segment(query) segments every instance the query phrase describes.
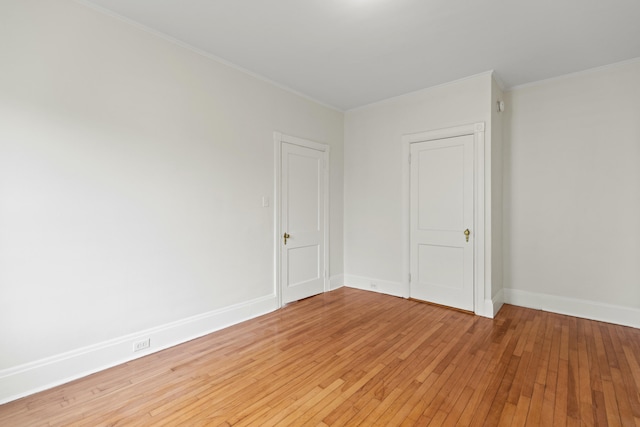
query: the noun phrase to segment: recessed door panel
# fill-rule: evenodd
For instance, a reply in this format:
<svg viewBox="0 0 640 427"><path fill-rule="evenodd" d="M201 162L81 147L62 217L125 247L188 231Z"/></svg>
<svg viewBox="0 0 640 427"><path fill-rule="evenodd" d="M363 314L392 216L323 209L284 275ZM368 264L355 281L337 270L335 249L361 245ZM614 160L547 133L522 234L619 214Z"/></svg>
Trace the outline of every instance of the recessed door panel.
<svg viewBox="0 0 640 427"><path fill-rule="evenodd" d="M418 250L418 279L419 283L431 286L437 286L457 290L463 289L463 281L464 253L463 248L433 245L420 244Z"/></svg>
<svg viewBox="0 0 640 427"><path fill-rule="evenodd" d="M288 262L288 287L298 286L314 280L319 279L320 275L318 270L319 266L319 245L308 246L292 248L287 250Z"/></svg>
<svg viewBox="0 0 640 427"><path fill-rule="evenodd" d="M419 199L419 228L423 230L456 230L463 226L464 218L464 174L462 170L464 166L464 146L454 146L422 150L419 157L419 179L418 183Z"/></svg>
<svg viewBox="0 0 640 427"><path fill-rule="evenodd" d="M289 200L288 207L289 211L288 232L290 233L298 231L318 231L320 218L319 207L320 201L319 180L320 176L318 163L319 161L315 153L304 155L297 153L288 153L289 177L292 177L288 181L288 192Z"/></svg>

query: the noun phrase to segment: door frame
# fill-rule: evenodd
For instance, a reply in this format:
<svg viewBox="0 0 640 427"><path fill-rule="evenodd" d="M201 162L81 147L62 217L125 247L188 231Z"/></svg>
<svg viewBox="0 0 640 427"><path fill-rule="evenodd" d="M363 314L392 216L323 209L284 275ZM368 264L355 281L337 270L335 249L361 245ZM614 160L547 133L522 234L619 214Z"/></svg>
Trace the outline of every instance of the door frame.
<svg viewBox="0 0 640 427"><path fill-rule="evenodd" d="M323 237L324 243L324 250L322 255L324 258L323 282L324 292L329 290L329 198L330 145L284 134L276 131L273 135L274 139L274 292L277 298L279 308L283 306L282 297L281 264L281 237L283 232L281 228L281 210L282 158L282 144L287 143L316 150L323 152L324 166L324 233Z"/></svg>
<svg viewBox="0 0 640 427"><path fill-rule="evenodd" d="M403 178L402 182L403 188L403 233L402 240L404 270L406 274L404 281L404 298L410 298L410 187L411 183L410 176L410 148L412 143L430 141L461 136L472 135L474 139L474 198L473 208L474 222L473 226L474 236L473 242L474 246L474 272L473 276L474 304L474 313L481 316L488 315L484 312L485 288L485 139L485 122L475 123L408 134L402 136L403 164Z"/></svg>

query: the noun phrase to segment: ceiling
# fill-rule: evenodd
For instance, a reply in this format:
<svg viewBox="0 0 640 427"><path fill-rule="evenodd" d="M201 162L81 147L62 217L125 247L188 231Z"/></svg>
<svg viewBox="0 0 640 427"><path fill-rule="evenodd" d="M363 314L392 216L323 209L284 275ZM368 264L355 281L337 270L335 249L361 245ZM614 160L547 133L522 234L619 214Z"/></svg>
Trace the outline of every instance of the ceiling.
<svg viewBox="0 0 640 427"><path fill-rule="evenodd" d="M640 57L640 0L253 0L83 0L89 3L155 30L262 77L340 110L347 110L391 97L492 70L506 88L629 59Z"/></svg>

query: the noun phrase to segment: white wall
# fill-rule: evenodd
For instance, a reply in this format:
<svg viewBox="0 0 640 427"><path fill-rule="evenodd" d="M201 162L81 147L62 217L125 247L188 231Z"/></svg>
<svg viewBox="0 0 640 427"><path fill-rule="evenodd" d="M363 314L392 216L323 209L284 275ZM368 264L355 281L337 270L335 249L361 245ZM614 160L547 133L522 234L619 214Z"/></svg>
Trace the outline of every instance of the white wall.
<svg viewBox="0 0 640 427"><path fill-rule="evenodd" d="M640 327L640 59L521 88L508 93L507 104L510 116L505 132L505 288L509 288L511 302Z"/></svg>
<svg viewBox="0 0 640 427"><path fill-rule="evenodd" d="M403 260L403 237L404 233L402 168L403 164L402 135L478 122L483 122L487 124L486 145L491 145L491 101L492 81L491 72L477 76L402 96L346 112L345 118L345 284L370 289L370 284L374 283L379 291L401 296L406 296L407 270ZM486 162L489 167L491 159L489 155ZM486 295L492 295L489 288Z"/></svg>
<svg viewBox="0 0 640 427"><path fill-rule="evenodd" d="M0 291L0 376L25 364L145 330L274 294L273 271L273 131L278 131L331 145L331 275L340 275L343 269L342 228L343 114L308 100L70 0L5 0L0 5ZM261 207L262 195L270 197L271 207Z"/></svg>
<svg viewBox="0 0 640 427"><path fill-rule="evenodd" d="M491 100L490 104L491 114L491 143L489 147L491 162L491 183L487 190L491 192L490 198L491 202L491 228L490 239L492 264L490 274L487 275L487 289L491 290L491 297L495 300L494 312L500 309L502 299L500 295L503 288L503 144L503 133L505 113L497 111L497 103L504 100L504 92L494 78L491 83Z"/></svg>

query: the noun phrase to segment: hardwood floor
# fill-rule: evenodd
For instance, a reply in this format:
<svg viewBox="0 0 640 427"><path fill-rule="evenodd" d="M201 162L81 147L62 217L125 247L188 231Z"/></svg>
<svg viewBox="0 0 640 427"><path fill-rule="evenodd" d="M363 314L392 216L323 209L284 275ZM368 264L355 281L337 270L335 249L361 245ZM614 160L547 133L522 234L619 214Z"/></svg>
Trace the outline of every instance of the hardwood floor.
<svg viewBox="0 0 640 427"><path fill-rule="evenodd" d="M548 426L557 425L640 426L640 330L506 305L494 320L376 293L345 288L291 304L278 311L173 348L128 363L48 391L0 406L0 426L87 426L110 425L155 426L198 425L225 426L377 425Z"/></svg>

